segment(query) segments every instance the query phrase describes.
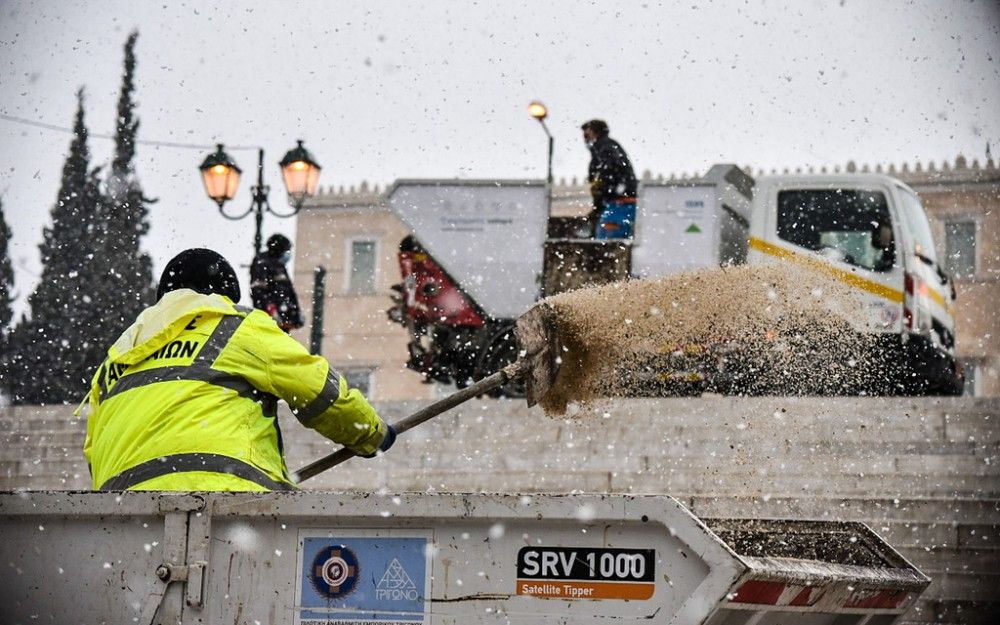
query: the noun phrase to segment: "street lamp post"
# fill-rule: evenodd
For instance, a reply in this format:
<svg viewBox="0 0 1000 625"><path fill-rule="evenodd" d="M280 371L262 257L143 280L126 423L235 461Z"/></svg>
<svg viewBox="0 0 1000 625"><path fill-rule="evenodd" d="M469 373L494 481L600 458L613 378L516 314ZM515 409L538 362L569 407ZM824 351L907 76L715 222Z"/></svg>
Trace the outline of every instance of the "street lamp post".
<svg viewBox="0 0 1000 625"><path fill-rule="evenodd" d="M539 101L534 101L529 104L528 109L529 115L538 120L548 138L547 185L547 197L549 213L551 214L552 194L553 179L552 174L552 164L554 144L554 139L545 122L547 115L547 109L544 104Z"/></svg>
<svg viewBox="0 0 1000 625"><path fill-rule="evenodd" d="M291 213L282 213L273 209L268 198L270 187L264 184L264 149L258 148L257 184L251 187L252 205L240 215L229 215L224 208L224 204L235 196L242 171L232 159L225 153L223 144L217 144L217 150L205 158L200 167L206 191L210 198L216 202L222 215L229 220L241 220L253 211L255 219L254 256L261 251L262 240L262 225L264 212L269 212L278 217L285 218L293 216L298 213L307 198L315 194L321 167L304 147L301 139L295 148L288 151L280 162L284 181L292 209Z"/></svg>

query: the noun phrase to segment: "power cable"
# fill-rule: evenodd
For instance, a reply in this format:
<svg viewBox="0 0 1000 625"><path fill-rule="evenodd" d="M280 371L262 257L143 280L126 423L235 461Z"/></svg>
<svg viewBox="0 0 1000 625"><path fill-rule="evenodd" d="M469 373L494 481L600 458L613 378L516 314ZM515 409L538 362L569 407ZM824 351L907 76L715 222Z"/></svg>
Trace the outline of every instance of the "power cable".
<svg viewBox="0 0 1000 625"><path fill-rule="evenodd" d="M72 128L68 128L3 113L0 113L0 119L7 121L54 131L72 134L75 132ZM136 139L135 144L182 149L212 150L216 149L216 144L209 145L167 141ZM259 146L225 145L226 150L258 150ZM88 130L88 137L114 140L115 136L111 134L92 132Z"/></svg>

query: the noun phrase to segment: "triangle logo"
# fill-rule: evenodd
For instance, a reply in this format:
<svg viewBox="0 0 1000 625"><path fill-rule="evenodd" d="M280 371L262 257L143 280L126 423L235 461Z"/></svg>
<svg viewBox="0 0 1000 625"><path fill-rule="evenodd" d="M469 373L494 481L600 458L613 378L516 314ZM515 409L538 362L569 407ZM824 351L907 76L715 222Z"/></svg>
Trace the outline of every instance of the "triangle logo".
<svg viewBox="0 0 1000 625"><path fill-rule="evenodd" d="M415 584L397 559L394 558L387 568L383 576L377 585L377 589L388 590L401 590L416 589Z"/></svg>
<svg viewBox="0 0 1000 625"><path fill-rule="evenodd" d="M702 231L701 229L696 223L692 222L684 232L687 233L701 233Z"/></svg>

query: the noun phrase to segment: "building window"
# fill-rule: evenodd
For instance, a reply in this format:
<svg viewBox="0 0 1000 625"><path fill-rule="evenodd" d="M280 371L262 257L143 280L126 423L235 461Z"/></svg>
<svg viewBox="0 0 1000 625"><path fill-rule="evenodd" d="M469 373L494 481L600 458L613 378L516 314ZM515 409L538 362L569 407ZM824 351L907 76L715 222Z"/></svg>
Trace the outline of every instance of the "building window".
<svg viewBox="0 0 1000 625"><path fill-rule="evenodd" d="M968 360L961 360L965 376L964 395L969 396L977 396L977 381L979 366L979 360L966 359Z"/></svg>
<svg viewBox="0 0 1000 625"><path fill-rule="evenodd" d="M372 389L372 384L374 368L353 368L351 369L342 369L341 374L345 379L349 388L356 388L367 397L369 397Z"/></svg>
<svg viewBox="0 0 1000 625"><path fill-rule="evenodd" d="M976 272L976 222L972 220L956 220L945 222L945 270L951 275L959 279L970 279L974 277Z"/></svg>
<svg viewBox="0 0 1000 625"><path fill-rule="evenodd" d="M366 295L375 293L376 277L376 242L371 240L355 240L350 242L350 251L348 273L348 292L352 294Z"/></svg>

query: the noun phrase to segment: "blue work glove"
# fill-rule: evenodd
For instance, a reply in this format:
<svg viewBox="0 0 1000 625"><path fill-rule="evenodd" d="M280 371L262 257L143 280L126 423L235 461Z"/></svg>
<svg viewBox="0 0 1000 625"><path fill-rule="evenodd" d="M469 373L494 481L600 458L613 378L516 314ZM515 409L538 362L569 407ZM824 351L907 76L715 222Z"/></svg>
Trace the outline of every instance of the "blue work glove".
<svg viewBox="0 0 1000 625"><path fill-rule="evenodd" d="M380 444L377 452L369 455L357 454L364 458L373 458L377 456L379 452L385 452L394 444L397 435L395 429L390 425L386 423L387 432L383 440Z"/></svg>
<svg viewBox="0 0 1000 625"><path fill-rule="evenodd" d="M396 431L392 425L387 424L387 432L385 437L379 447L380 452L387 452L391 448L395 441L397 435Z"/></svg>

